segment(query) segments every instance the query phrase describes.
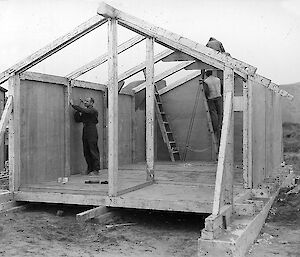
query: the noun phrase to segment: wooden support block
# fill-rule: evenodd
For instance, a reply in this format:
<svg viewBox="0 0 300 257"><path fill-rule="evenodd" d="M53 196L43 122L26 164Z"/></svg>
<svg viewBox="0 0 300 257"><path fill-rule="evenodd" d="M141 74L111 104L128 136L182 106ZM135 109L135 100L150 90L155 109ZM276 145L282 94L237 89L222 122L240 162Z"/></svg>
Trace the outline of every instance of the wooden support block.
<svg viewBox="0 0 300 257"><path fill-rule="evenodd" d="M243 216L252 216L254 215L256 210L255 205L254 203L248 203L244 204L234 204L234 212L236 215Z"/></svg>
<svg viewBox="0 0 300 257"><path fill-rule="evenodd" d="M269 198L271 196L271 192L270 189L264 188L260 189L252 189L252 193L253 197L258 198Z"/></svg>
<svg viewBox="0 0 300 257"><path fill-rule="evenodd" d="M108 54L109 58L108 61L108 100L108 164L109 196L116 196L118 191L117 187L118 183L118 74L117 41L117 23L116 19L109 19L108 24Z"/></svg>
<svg viewBox="0 0 300 257"><path fill-rule="evenodd" d="M82 212L78 214L76 214L76 220L79 222L84 222L90 219L92 219L96 217L107 213L108 211L109 213L109 208L108 208L104 206L101 206Z"/></svg>
<svg viewBox="0 0 300 257"><path fill-rule="evenodd" d="M146 69L146 122L146 162L147 176L147 180L154 180L154 120L155 111L154 106L154 99L155 95L154 86L154 38L147 38L146 45L146 60L147 64Z"/></svg>
<svg viewBox="0 0 300 257"><path fill-rule="evenodd" d="M263 209L264 205L264 201L258 200L247 200L244 202L254 204L255 206L255 211L258 212L256 211L261 211Z"/></svg>
<svg viewBox="0 0 300 257"><path fill-rule="evenodd" d="M220 209L220 213L217 215L212 214L205 219L205 227L201 232L201 238L204 239L214 239L218 237L222 232L230 224L233 211L233 206L231 205L225 205Z"/></svg>
<svg viewBox="0 0 300 257"><path fill-rule="evenodd" d="M237 195L237 196L234 197L234 203L242 203L247 200L251 198L252 196L252 190L250 189L245 190L243 193Z"/></svg>

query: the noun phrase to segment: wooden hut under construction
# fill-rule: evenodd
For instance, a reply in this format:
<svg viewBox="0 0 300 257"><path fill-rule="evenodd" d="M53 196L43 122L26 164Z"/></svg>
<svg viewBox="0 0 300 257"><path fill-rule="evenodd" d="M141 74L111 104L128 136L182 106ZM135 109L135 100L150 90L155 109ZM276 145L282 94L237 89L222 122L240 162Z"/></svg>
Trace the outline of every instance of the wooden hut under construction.
<svg viewBox="0 0 300 257"><path fill-rule="evenodd" d="M8 123L9 129L9 163L10 177L9 192L2 193L0 197L2 204L8 206L20 201L58 203L202 213L209 213L199 244L199 253L215 256L216 251L224 252L227 248L239 257L256 237L271 205L276 191L268 182L280 166L282 158L282 133L280 97L293 97L268 79L257 74L255 67L127 14L102 2L96 15L70 32L0 74L0 83L9 81L8 99L0 122L1 137ZM108 52L64 77L31 72L27 72L28 69L107 22L108 24ZM98 131L102 170L98 180L109 183L85 184L86 176L79 174L85 167L81 139L81 124L75 123L69 103L70 98L77 99L83 96L93 96L99 115ZM213 130L202 86L204 70L212 70L222 79L224 91L223 95L224 103L223 122L219 150ZM137 44L146 39L146 61L118 75L118 55ZM211 244L220 239L228 227L236 221L238 217L252 217L245 229L247 240L240 231L233 235L235 245L230 240L211 250ZM104 63L108 63L108 78L107 85L76 80L81 75ZM119 25L139 34L119 46L117 40L117 29ZM169 85L163 80L182 69L194 71ZM173 67L159 74L155 74L154 67L157 62L167 62ZM126 84L126 80L139 72L144 72L146 80ZM157 42L168 49L154 56L154 47ZM88 216L96 215L96 208Z"/></svg>

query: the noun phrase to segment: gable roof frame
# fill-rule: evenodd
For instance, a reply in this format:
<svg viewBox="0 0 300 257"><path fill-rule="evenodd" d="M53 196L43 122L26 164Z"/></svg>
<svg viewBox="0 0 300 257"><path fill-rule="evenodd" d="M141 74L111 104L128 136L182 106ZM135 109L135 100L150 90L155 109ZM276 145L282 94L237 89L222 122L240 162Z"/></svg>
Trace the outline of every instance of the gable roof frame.
<svg viewBox="0 0 300 257"><path fill-rule="evenodd" d="M108 18L114 18L118 20L118 24L122 25L124 27L142 35L154 38L156 42L164 46L178 50L204 62L219 69L224 70L225 65L229 67L234 69L235 72L245 79L248 74L254 74L257 68L219 52L193 41L183 37L179 35L168 31L159 27L153 25L135 17L125 13L103 2L101 2L98 10L98 14Z"/></svg>

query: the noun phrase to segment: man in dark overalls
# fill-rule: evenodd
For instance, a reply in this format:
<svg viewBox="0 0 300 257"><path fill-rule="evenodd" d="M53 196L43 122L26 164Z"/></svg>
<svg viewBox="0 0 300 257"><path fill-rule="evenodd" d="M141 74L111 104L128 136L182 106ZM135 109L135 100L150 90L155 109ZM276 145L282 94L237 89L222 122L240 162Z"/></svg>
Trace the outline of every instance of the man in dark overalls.
<svg viewBox="0 0 300 257"><path fill-rule="evenodd" d="M74 117L76 122L83 122L83 132L82 136L84 157L87 163L87 173L91 175L98 175L100 168L100 163L98 143L98 136L96 124L98 123L98 111L93 107L94 99L88 96L83 102L80 98L81 103L83 103L83 107L79 105L74 105L72 99L70 102L71 106L76 110Z"/></svg>

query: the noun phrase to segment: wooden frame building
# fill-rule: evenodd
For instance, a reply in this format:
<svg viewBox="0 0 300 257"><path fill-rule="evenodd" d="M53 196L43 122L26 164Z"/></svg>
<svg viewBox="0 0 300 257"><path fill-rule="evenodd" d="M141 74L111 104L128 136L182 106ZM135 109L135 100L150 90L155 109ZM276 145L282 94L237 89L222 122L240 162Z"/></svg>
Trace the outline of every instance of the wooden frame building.
<svg viewBox="0 0 300 257"><path fill-rule="evenodd" d="M9 152L10 186L9 192L1 195L0 201L25 201L62 203L114 207L137 208L205 213L213 214L206 219L206 225L202 235L203 240L216 239L226 227L235 213L252 210L262 202L258 201L244 203L260 190L266 197L266 191L262 190L266 181L280 165L282 157L280 97L286 97L292 99L291 95L266 78L256 73L256 68L248 64L136 18L106 4L101 3L97 15L67 34L0 74L0 83L9 80L8 99L1 120L1 134L9 123ZM155 163L156 147L156 111L159 106L158 97L166 102L177 94L183 94L185 83L192 83L197 89L202 79L203 70L213 69L222 77L224 90L224 113L220 145L217 162L213 161L218 153L210 147L211 161ZM108 185L83 183L84 179L79 173L84 167L80 146L80 127L73 122L69 104L70 97L78 99L79 95L93 95L96 99L99 116L99 144L102 148L101 163L108 170L100 174L102 180L108 179ZM108 52L64 77L35 73L25 71L105 23L108 23ZM145 89L145 164L135 164L138 154L137 133L138 127L134 95ZM118 74L118 55L146 39L146 61L122 74ZM108 64L108 80L106 85L75 80L80 76L105 62ZM155 84L183 69L196 70L190 75L159 89ZM121 82L144 70L145 81L136 86L132 91L122 88ZM117 26L122 26L137 33L137 36L118 46L117 33ZM160 74L155 74L154 65L161 60L167 62L176 62L176 66ZM154 43L160 44L170 49L154 55ZM237 168L233 158L237 152L241 154L242 166ZM171 116L174 103L167 108L164 114ZM237 120L241 123L239 137L235 129ZM178 149L180 155L186 154L182 148L184 139ZM67 178L67 183L57 183L58 178ZM207 144L213 145L213 137ZM41 102L44 108L37 109ZM236 147L237 140L240 144L240 148ZM211 127L206 132L211 135ZM173 123L176 132L177 124Z"/></svg>

